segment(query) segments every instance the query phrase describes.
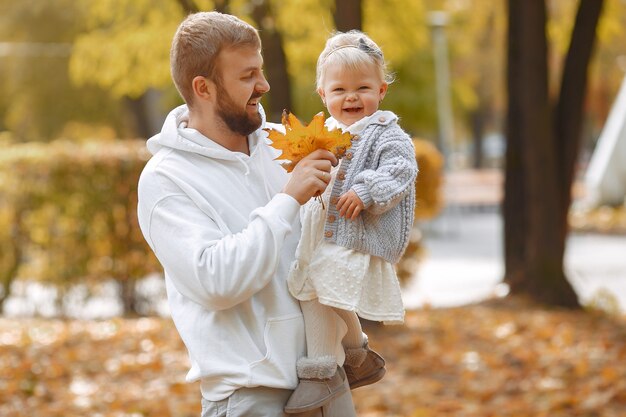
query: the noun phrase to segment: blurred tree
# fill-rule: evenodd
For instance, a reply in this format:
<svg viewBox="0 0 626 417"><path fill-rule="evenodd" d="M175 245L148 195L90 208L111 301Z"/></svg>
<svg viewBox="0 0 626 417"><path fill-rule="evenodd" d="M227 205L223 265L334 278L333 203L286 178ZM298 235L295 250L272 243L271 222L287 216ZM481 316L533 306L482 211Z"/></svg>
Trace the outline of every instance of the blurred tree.
<svg viewBox="0 0 626 417"><path fill-rule="evenodd" d="M134 140L105 142L100 140L79 142L56 141L46 144L34 143L13 145L0 154L0 257L0 309L14 278L23 278L51 283L61 291L78 282L95 284L113 278L119 283L121 299L126 313L137 312L136 281L160 269L141 235L136 214L138 178L149 155L142 140Z"/></svg>
<svg viewBox="0 0 626 417"><path fill-rule="evenodd" d="M581 139L581 125L587 80L587 72L596 36L596 30L604 0L580 0L562 72L560 87L554 100L550 97L548 50L546 27L548 20L545 0L531 0L523 1L509 0L508 75L508 97L506 176L504 207L505 231L505 275L513 293L524 293L542 302L572 307L580 304L563 271L563 261L567 228L567 215L571 200L571 187Z"/></svg>
<svg viewBox="0 0 626 417"><path fill-rule="evenodd" d="M604 11L598 25L598 43L594 59L591 64L590 73L588 99L586 105L587 110L585 132L586 143L582 143L589 153L592 149L607 118L614 99L624 78L624 74L626 70L626 56L624 48L626 41L626 8L623 0L605 0Z"/></svg>
<svg viewBox="0 0 626 417"><path fill-rule="evenodd" d="M353 29L362 30L362 0L334 0L335 9L333 15L335 26L338 31L345 32Z"/></svg>
<svg viewBox="0 0 626 417"><path fill-rule="evenodd" d="M455 49L460 49L455 58L455 71L457 76L462 76L473 93L468 93L468 104L461 108L461 117L466 119L467 129L472 140L472 156L471 165L475 168L482 168L485 164L485 159L483 153L483 139L488 133L500 131L504 114L504 91L505 49L506 45L503 39L506 32L505 22L506 12L503 2L496 2L488 7L478 8L474 7L469 10L463 10L458 27L453 31ZM472 42L464 42L463 37L472 39Z"/></svg>
<svg viewBox="0 0 626 417"><path fill-rule="evenodd" d="M80 85L95 85L107 89L116 97L124 97L128 100L144 100L143 94L150 89L164 91L169 107L180 102L172 87L169 72L169 46L177 25L186 13L217 8L234 14L252 23L259 28L263 40L267 73L272 89L266 98L271 120L278 120L282 108L291 108L296 114L311 115L322 109L314 87L316 59L327 37L334 29L332 0L300 0L296 2L225 0L217 1L185 0L155 0L156 3L145 0L82 0L87 11L86 30L77 40L72 55L70 68L72 79ZM435 115L432 103L434 96L432 67L428 65L431 61L423 3L400 0L387 0L383 5L373 1L363 2L362 11L365 27L383 48L399 80L386 100L385 107L404 115L406 129L425 137L434 129ZM155 108L154 100L145 100Z"/></svg>
<svg viewBox="0 0 626 417"><path fill-rule="evenodd" d="M104 0L94 1L82 0L78 3L85 9L85 29L75 41L70 62L70 74L73 81L80 86L95 85L108 91L112 96L124 101L127 115L131 120L137 135L145 138L160 130L165 108L170 107L173 101L180 102L171 83L169 68L169 47L176 28L183 17L190 10L182 7L204 7L206 2L182 2L170 0L149 1L145 0ZM165 90L165 99L172 98L166 105L161 104Z"/></svg>
<svg viewBox="0 0 626 417"><path fill-rule="evenodd" d="M435 101L434 65L427 21L428 5L426 1L387 0L384 2L365 0L363 4L363 28L379 45L383 51L396 80L391 86L381 106L397 113L402 117L402 126L416 137L432 138L436 129L437 119ZM453 103L463 106L461 97L453 91ZM454 85L458 85L459 78L453 80Z"/></svg>
<svg viewBox="0 0 626 417"><path fill-rule="evenodd" d="M10 130L19 141L48 140L60 135L68 122L81 122L85 124L109 124L119 130L123 129L123 116L118 110L119 101L112 98L99 88L74 86L68 76L67 68L73 40L83 30L84 10L70 0L53 0L44 2L36 0L26 0L19 2L0 0L0 91L0 128Z"/></svg>
<svg viewBox="0 0 626 417"><path fill-rule="evenodd" d="M283 109L291 110L293 106L291 94L291 80L288 73L287 64L287 59L284 47L283 36L276 24L276 16L273 12L270 0L261 0L253 2L251 14L255 24L259 31L263 46L264 66L268 81L271 87L271 89L266 100L266 108L268 120L280 120Z"/></svg>

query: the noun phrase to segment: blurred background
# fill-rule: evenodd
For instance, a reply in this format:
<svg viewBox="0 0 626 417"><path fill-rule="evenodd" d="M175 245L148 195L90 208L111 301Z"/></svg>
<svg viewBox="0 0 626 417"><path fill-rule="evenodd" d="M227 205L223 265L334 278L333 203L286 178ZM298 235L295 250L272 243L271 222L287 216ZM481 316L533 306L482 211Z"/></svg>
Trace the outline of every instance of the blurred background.
<svg viewBox="0 0 626 417"><path fill-rule="evenodd" d="M79 335L96 342L143 332L135 347L148 356L164 335L172 337L160 268L140 234L135 214L137 177L149 157L144 141L159 130L168 111L182 102L169 75L169 46L178 24L190 11L215 10L235 14L259 29L271 92L263 99L269 120L279 121L283 108L292 110L303 122L324 109L314 89L316 58L333 30L363 29L381 46L396 78L382 106L399 114L401 125L414 139L418 164L416 221L409 247L398 267L408 311L426 314L433 307L451 308L450 314L484 300L508 300L518 296L546 306L600 309L619 322L626 311L626 87L622 87L626 68L626 0L533 1L445 0L21 0L0 0L0 313L0 347L7 349L0 366L14 371L0 385L11 399L0 415L14 415L27 404L57 404L42 415L61 415L67 403L53 396L36 369L43 348L74 343ZM104 416L114 403L120 411L138 403L111 401L97 413L92 399L100 386L88 381L91 370L82 369L80 377L58 365L49 379L59 378L69 387L72 407ZM183 365L167 389L184 397L180 382L186 363L182 346L162 344L168 358L151 371L165 373L166 363ZM392 411L378 404L368 415L475 415L465 408L430 413L426 407ZM195 393L190 400L136 412L140 415L193 415ZM625 401L623 372L602 377L621 388L606 401ZM122 360L110 366L117 372L144 370L135 355L131 365ZM461 356L458 362L476 366L475 356ZM35 356L16 352L28 345ZM501 334L515 331L492 324ZM85 358L71 353L65 360ZM441 325L436 316L428 324Z"/></svg>

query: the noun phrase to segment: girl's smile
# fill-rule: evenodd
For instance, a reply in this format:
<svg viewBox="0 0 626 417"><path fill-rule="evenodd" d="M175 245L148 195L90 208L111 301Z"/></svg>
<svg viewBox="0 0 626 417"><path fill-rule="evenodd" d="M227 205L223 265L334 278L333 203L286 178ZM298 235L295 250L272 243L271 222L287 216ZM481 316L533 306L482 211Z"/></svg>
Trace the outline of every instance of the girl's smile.
<svg viewBox="0 0 626 417"><path fill-rule="evenodd" d="M372 114L376 111L387 90L387 83L382 80L374 64L365 64L358 67L347 67L339 65L329 65L326 69L323 85L318 91L326 105L331 116L343 124L348 126L361 119Z"/></svg>

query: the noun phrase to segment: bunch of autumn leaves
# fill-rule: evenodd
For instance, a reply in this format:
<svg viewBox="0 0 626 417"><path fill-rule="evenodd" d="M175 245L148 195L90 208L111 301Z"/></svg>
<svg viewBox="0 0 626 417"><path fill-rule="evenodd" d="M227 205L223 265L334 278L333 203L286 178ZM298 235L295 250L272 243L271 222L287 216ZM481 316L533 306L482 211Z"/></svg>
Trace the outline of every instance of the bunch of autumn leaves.
<svg viewBox="0 0 626 417"><path fill-rule="evenodd" d="M276 159L289 161L282 166L290 173L297 163L312 152L318 149L324 149L329 151L339 158L344 155L346 151L351 145L353 137L350 133L344 132L340 129L328 130L325 124L325 118L323 112L316 114L308 125L304 125L290 112L284 111L282 117L282 124L285 129L285 134L275 129L265 129L269 134L269 139L272 141L271 146L283 153Z"/></svg>

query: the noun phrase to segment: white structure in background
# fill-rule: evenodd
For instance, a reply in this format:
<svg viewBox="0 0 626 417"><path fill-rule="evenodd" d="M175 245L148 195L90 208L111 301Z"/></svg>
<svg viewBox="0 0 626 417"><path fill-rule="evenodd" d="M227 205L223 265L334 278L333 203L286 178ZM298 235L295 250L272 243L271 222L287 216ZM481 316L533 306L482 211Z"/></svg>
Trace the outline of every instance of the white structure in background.
<svg viewBox="0 0 626 417"><path fill-rule="evenodd" d="M618 205L626 203L625 199L626 195L626 77L625 77L594 150L585 177L585 183L587 191L587 202L594 206L606 204L611 205Z"/></svg>

